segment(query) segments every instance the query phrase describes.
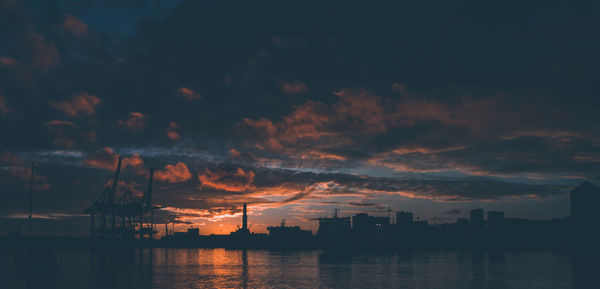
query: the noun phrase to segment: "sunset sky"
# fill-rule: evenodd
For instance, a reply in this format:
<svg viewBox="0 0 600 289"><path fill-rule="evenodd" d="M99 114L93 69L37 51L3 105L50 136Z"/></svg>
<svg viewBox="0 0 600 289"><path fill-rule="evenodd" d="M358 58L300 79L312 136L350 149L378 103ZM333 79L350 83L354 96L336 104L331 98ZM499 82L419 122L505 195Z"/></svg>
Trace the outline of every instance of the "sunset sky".
<svg viewBox="0 0 600 289"><path fill-rule="evenodd" d="M251 231L261 232L285 218L287 223L316 231L314 218L330 215L336 207L345 216L363 212L384 216L404 209L431 223L453 222L475 208L505 211L507 217L548 219L569 216L568 191L586 180L600 185L600 39L598 35L600 5L595 1L498 1L382 1L376 4L365 1L127 1L123 0L45 1L0 0L0 234L26 229L31 161L36 163L33 234L84 235L89 232L89 219L82 213L111 182L119 155L124 159L118 194L128 190L141 195L147 187L148 168L155 168L154 201L163 208L156 213L157 224L174 223L180 231L196 225L202 234L231 232L241 221L241 204L247 201Z"/></svg>

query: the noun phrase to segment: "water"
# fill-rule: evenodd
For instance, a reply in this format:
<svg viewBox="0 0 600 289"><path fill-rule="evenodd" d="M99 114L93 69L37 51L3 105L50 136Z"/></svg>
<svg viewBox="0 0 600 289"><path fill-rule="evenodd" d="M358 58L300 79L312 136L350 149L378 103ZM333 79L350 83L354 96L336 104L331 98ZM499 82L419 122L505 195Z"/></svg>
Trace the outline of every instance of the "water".
<svg viewBox="0 0 600 289"><path fill-rule="evenodd" d="M60 275L57 281L44 284L28 284L14 273L13 251L0 251L0 288L50 287L55 288L241 288L467 288L588 288L591 273L589 267L567 252L547 251L513 251L503 252L443 251L400 253L389 252L341 254L315 250L287 252L256 250L196 249L157 249L114 252L79 250L54 251L61 258Z"/></svg>

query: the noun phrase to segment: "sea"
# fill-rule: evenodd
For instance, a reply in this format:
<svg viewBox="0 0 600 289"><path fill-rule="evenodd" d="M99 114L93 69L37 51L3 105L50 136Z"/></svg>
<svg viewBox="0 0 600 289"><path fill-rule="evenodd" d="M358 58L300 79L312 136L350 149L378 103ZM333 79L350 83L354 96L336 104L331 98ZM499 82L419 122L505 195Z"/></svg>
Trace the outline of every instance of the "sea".
<svg viewBox="0 0 600 289"><path fill-rule="evenodd" d="M15 271L15 256L20 252L13 250L0 250L0 288L72 288L76 289L117 288L129 289L142 288L384 288L524 288L597 288L598 272L596 264L589 262L589 258L567 251L541 250L493 251L483 250L447 251L362 251L358 252L313 250L297 251L207 249L179 249L149 248L121 250L56 250L52 252L59 258L59 269L56 277L49 280L36 280L35 276L23 276Z"/></svg>

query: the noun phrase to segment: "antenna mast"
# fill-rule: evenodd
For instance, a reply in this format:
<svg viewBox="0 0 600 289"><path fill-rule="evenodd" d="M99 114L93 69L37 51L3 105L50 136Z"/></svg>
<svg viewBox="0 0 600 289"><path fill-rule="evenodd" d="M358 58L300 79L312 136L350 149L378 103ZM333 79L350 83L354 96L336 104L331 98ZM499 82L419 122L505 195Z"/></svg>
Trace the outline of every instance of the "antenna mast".
<svg viewBox="0 0 600 289"><path fill-rule="evenodd" d="M32 223L32 201L33 195L34 175L34 162L32 162L31 167L30 189L29 211L28 220L28 236L31 237Z"/></svg>

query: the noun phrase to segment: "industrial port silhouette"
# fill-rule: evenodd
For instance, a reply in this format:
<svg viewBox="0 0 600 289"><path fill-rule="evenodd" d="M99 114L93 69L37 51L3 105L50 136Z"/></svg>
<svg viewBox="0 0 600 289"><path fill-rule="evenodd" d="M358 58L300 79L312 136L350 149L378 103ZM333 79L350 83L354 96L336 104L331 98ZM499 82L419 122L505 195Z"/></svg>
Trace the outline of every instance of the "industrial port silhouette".
<svg viewBox="0 0 600 289"><path fill-rule="evenodd" d="M111 187L107 188L90 207L83 210L90 218L90 235L85 237L53 237L31 236L31 208L29 222L29 232L26 237L16 233L0 237L0 245L10 248L102 247L173 247L196 248L263 248L288 249L330 248L334 249L349 248L358 249L381 248L405 250L447 248L451 249L484 248L586 248L595 246L598 240L597 226L600 220L595 208L600 200L600 187L586 181L570 192L571 213L569 217L549 220L532 220L506 217L503 211L490 211L486 212L480 208L470 210L470 219L460 218L454 223L430 224L425 220L415 220L412 212L401 211L396 213L394 223L390 217L371 216L363 212L352 216L341 216L337 209L328 217L315 218L319 230L314 234L297 226L287 226L284 219L279 226L267 227L268 233L258 233L250 231L247 202L242 203L242 225L228 235L201 235L198 228L190 228L185 232L170 231L165 223L165 236L157 238L153 211L162 207L152 204L153 169L150 169L147 189L141 198L137 197L129 190L117 196L117 188L121 163L119 159Z"/></svg>

